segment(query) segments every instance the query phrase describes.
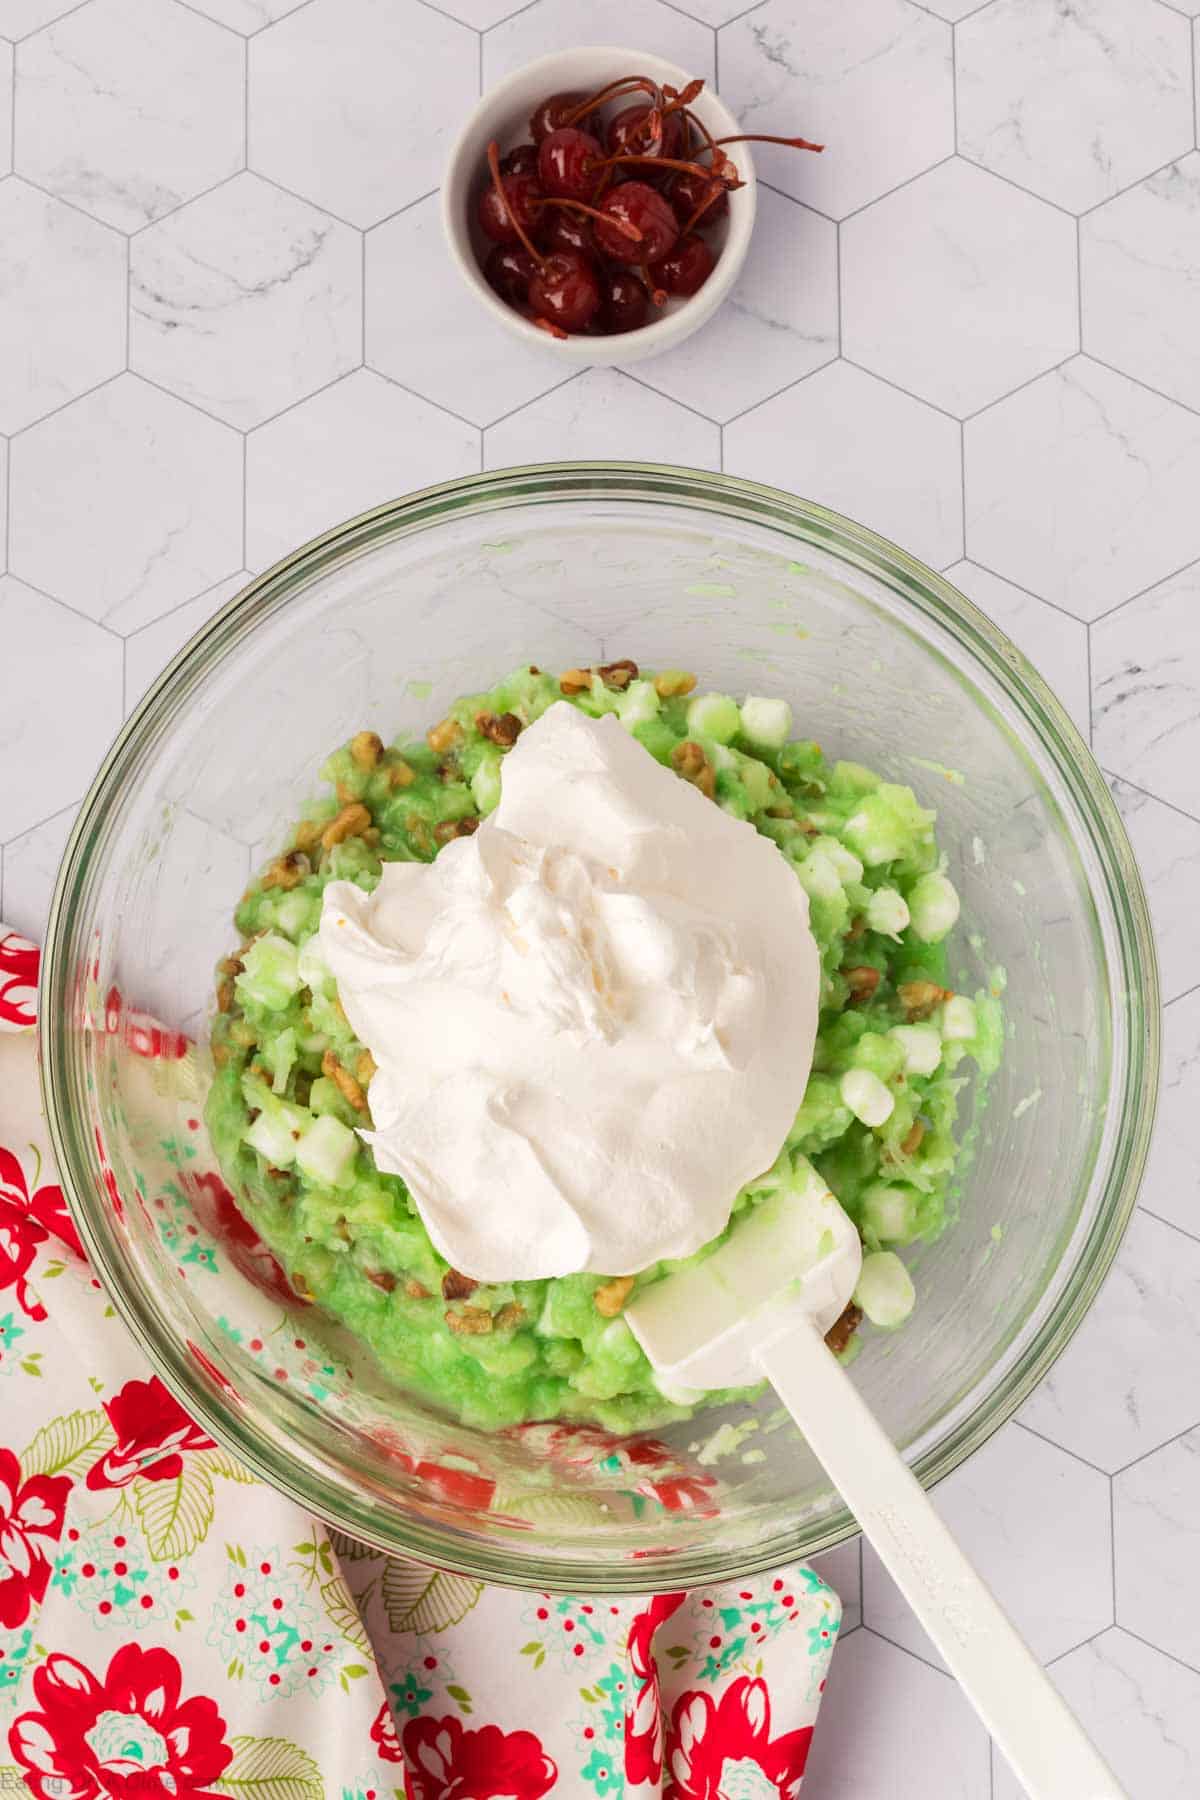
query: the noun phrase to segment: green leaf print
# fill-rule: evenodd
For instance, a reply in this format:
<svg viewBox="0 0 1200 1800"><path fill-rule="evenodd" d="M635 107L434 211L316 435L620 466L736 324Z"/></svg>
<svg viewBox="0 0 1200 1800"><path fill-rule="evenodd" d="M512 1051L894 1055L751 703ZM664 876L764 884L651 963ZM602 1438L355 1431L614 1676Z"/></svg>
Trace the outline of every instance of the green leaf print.
<svg viewBox="0 0 1200 1800"><path fill-rule="evenodd" d="M209 1472L195 1457L187 1456L178 1478L154 1481L139 1476L133 1487L133 1501L152 1559L178 1561L190 1554L206 1535L214 1515L213 1483Z"/></svg>
<svg viewBox="0 0 1200 1800"><path fill-rule="evenodd" d="M83 1475L116 1441L115 1435L104 1413L99 1409L74 1411L51 1420L38 1431L20 1457L23 1475Z"/></svg>
<svg viewBox="0 0 1200 1800"><path fill-rule="evenodd" d="M329 1540L338 1558L343 1561L354 1562L368 1559L380 1555L378 1551L369 1546L339 1532L331 1529L329 1533ZM304 1547L310 1551L314 1546L308 1545Z"/></svg>
<svg viewBox="0 0 1200 1800"><path fill-rule="evenodd" d="M456 1624L474 1607L483 1591L483 1584L463 1576L443 1571L432 1571L393 1559L384 1570L381 1593L390 1629L399 1632L436 1633Z"/></svg>
<svg viewBox="0 0 1200 1800"><path fill-rule="evenodd" d="M234 1753L232 1760L219 1780L211 1784L216 1790L240 1800L324 1800L324 1787L319 1767L310 1755L298 1745L278 1737L235 1736L230 1740Z"/></svg>
<svg viewBox="0 0 1200 1800"><path fill-rule="evenodd" d="M447 1694L455 1701L464 1715L471 1715L472 1707L470 1696L467 1690L459 1685L448 1685L446 1689Z"/></svg>
<svg viewBox="0 0 1200 1800"><path fill-rule="evenodd" d="M253 1485L258 1479L236 1459L220 1447L194 1453L195 1459L214 1475L218 1475L241 1484Z"/></svg>
<svg viewBox="0 0 1200 1800"><path fill-rule="evenodd" d="M336 1574L320 1588L320 1596L330 1621L341 1635L353 1646L365 1652L371 1648L361 1618L346 1583L340 1574Z"/></svg>

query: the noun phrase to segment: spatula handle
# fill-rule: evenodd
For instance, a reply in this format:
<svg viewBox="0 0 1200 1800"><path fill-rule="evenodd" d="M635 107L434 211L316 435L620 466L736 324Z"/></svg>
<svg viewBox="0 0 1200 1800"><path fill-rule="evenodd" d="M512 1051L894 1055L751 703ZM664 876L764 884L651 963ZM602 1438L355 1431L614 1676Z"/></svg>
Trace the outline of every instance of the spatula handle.
<svg viewBox="0 0 1200 1800"><path fill-rule="evenodd" d="M757 1360L1031 1799L1036 1800L1126 1800L1125 1793L936 1512L928 1497L814 1326L805 1322L754 1351Z"/></svg>

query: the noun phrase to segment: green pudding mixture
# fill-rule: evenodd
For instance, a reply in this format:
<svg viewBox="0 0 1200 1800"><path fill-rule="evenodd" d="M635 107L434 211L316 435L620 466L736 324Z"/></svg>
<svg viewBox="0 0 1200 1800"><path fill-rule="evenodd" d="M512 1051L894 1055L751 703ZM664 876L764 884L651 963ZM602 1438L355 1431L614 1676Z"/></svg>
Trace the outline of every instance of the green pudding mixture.
<svg viewBox="0 0 1200 1800"><path fill-rule="evenodd" d="M283 1263L294 1286L347 1326L408 1389L473 1426L498 1428L529 1420L572 1419L627 1433L689 1416L697 1406L663 1393L620 1313L630 1294L681 1264L658 1262L631 1279L590 1274L480 1286L449 1267L432 1245L402 1179L379 1172L355 1128L367 1124L372 1058L350 1029L317 940L324 887L337 878L372 891L387 860L428 861L498 804L503 757L523 728L563 698L593 717L611 711L653 757L777 844L806 890L822 971L820 1027L810 1079L792 1130L774 1165L734 1198L732 1216L799 1178L796 1158L809 1158L857 1224L868 1251L932 1240L952 1221L956 1110L968 1056L983 1080L997 1067L1004 1037L999 1002L990 992L952 999L945 982L946 897L933 817L912 792L853 762L828 763L816 742L785 738L791 721L778 703L696 694L693 676L670 670L648 678L624 662L553 675L525 666L487 693L461 698L422 741L388 748L368 730L332 754L321 774L331 790L292 831L289 848L260 873L234 914L243 947L220 965L212 1046L216 1068L206 1119L224 1174L243 1212ZM878 1098L877 1081L892 1095L890 1116L873 1128L856 1115L864 1089ZM852 1309L830 1336L841 1349L859 1321Z"/></svg>

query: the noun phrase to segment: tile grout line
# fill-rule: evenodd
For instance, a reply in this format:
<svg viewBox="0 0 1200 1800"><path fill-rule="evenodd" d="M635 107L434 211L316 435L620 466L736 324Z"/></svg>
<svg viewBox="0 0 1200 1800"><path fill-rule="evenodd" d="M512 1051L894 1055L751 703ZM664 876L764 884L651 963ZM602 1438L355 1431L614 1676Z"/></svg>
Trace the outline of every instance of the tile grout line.
<svg viewBox="0 0 1200 1800"><path fill-rule="evenodd" d="M950 36L950 55L953 139L955 156L959 155L958 94L956 21L948 21Z"/></svg>
<svg viewBox="0 0 1200 1800"><path fill-rule="evenodd" d="M1116 1628L1139 1643L1163 1656L1194 1675L1200 1675L1200 1666L1189 1662L1168 1649L1164 1645L1155 1643L1122 1622L1118 1622Z"/></svg>
<svg viewBox="0 0 1200 1800"><path fill-rule="evenodd" d="M1141 1452L1112 1472L1112 1479L1125 1475L1152 1457L1180 1442L1184 1438L1200 1430L1200 1419L1164 1440ZM1178 1229L1170 1226L1169 1221L1158 1221L1171 1229Z"/></svg>
<svg viewBox="0 0 1200 1800"><path fill-rule="evenodd" d="M1107 768L1101 763L1102 772L1110 782L1116 781L1147 798L1187 819L1194 824L1200 825L1200 817L1189 812L1184 808L1141 786L1115 771Z"/></svg>
<svg viewBox="0 0 1200 1800"><path fill-rule="evenodd" d="M1051 1448L1062 1453L1089 1470L1107 1480L1111 1479L1110 1472L1093 1463L1079 1452L1057 1441L1029 1424L1018 1416L1014 1416L1011 1422L1014 1428L1025 1433Z"/></svg>
<svg viewBox="0 0 1200 1800"><path fill-rule="evenodd" d="M1117 1486L1114 1476L1108 1476L1108 1578L1112 1584L1112 1622L1117 1625Z"/></svg>
<svg viewBox="0 0 1200 1800"><path fill-rule="evenodd" d="M1137 600L1144 598L1156 589L1164 586L1194 569L1200 569L1200 558L1192 557L1188 561L1156 579L1144 587L1094 617L1090 623L1097 624L1107 621Z"/></svg>

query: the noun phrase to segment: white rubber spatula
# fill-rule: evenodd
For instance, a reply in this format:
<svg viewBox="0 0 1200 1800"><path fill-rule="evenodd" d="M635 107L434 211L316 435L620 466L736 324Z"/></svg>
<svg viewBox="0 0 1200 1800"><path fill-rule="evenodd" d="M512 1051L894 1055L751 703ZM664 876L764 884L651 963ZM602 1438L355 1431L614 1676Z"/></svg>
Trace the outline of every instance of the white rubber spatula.
<svg viewBox="0 0 1200 1800"><path fill-rule="evenodd" d="M703 1263L656 1282L626 1307L624 1316L655 1369L674 1386L700 1388L740 1386L766 1377L774 1387L1032 1800L1126 1800L1120 1786L931 1505L928 1497L822 1338L852 1298L863 1257L855 1226L815 1172L803 1165L799 1188L775 1193L736 1225L725 1244Z"/></svg>

